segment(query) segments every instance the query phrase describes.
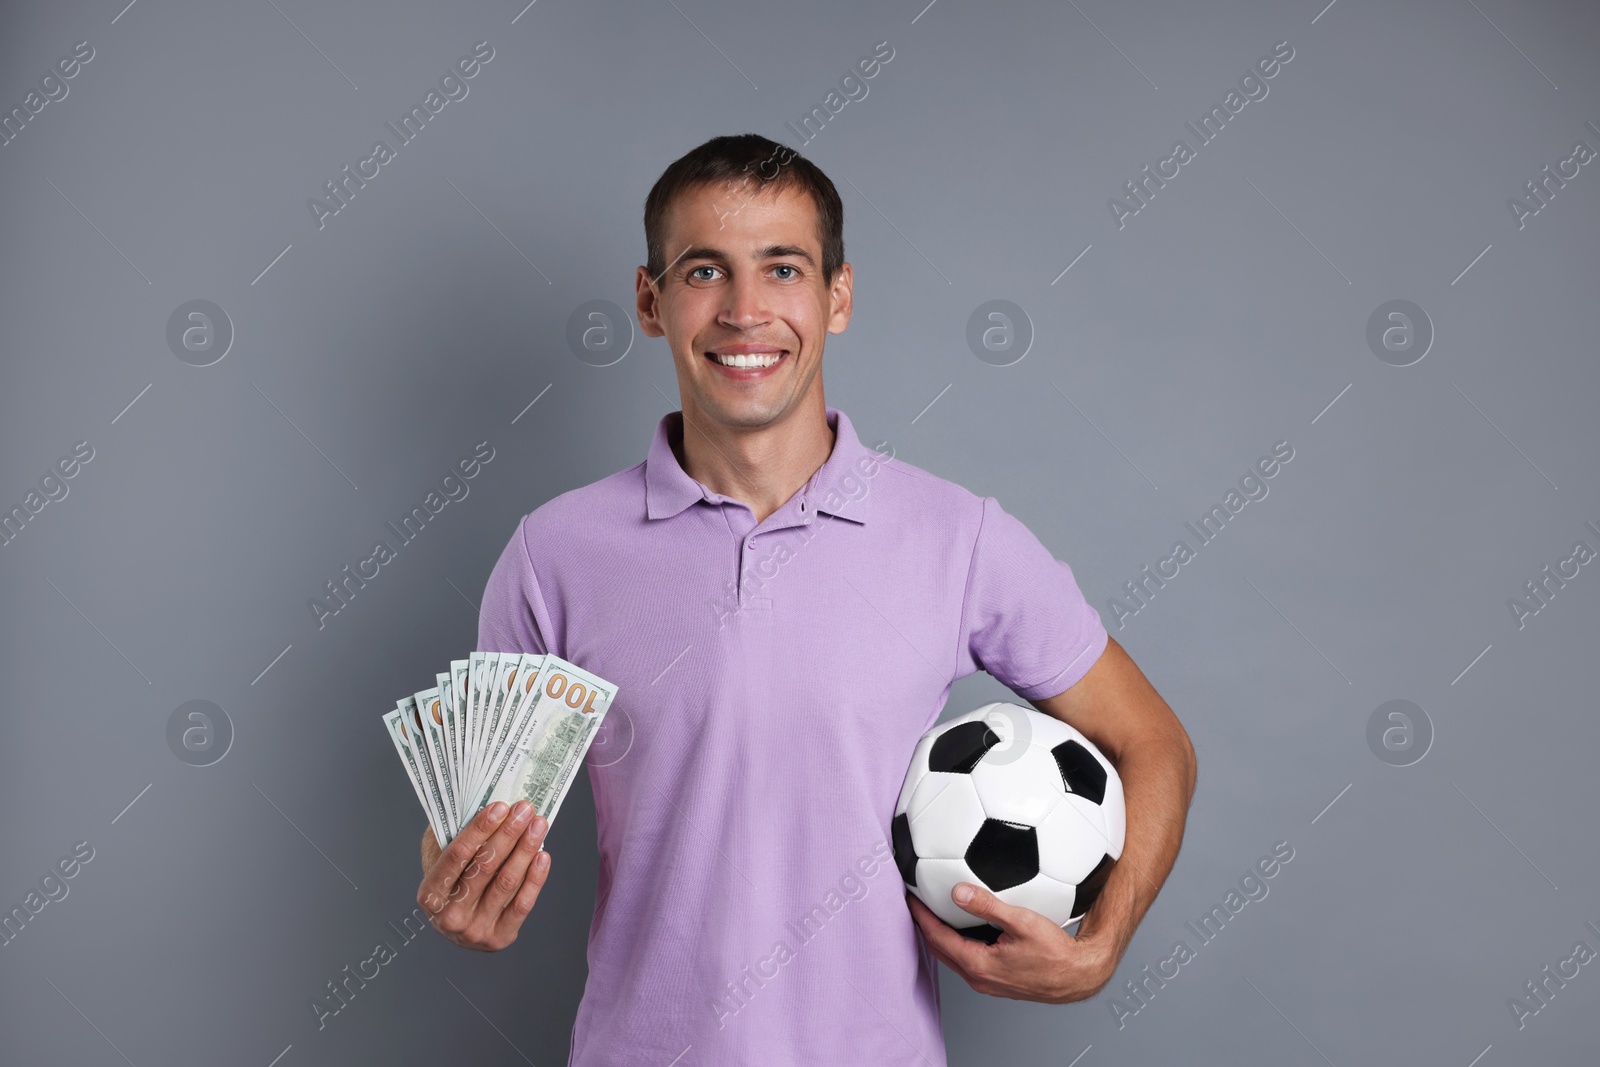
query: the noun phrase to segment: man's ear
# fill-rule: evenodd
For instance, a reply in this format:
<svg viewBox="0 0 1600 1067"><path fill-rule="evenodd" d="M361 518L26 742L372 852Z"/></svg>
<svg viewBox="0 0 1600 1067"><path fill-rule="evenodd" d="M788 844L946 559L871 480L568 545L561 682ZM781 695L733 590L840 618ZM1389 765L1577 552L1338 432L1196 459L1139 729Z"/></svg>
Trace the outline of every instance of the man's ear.
<svg viewBox="0 0 1600 1067"><path fill-rule="evenodd" d="M828 322L828 332L835 334L844 332L849 323L853 308L853 272L850 264L846 262L841 265L832 282L830 289L831 310Z"/></svg>
<svg viewBox="0 0 1600 1067"><path fill-rule="evenodd" d="M647 266L639 266L636 275L636 314L642 332L649 337L664 337L665 331L659 320L659 292L652 284L652 279Z"/></svg>

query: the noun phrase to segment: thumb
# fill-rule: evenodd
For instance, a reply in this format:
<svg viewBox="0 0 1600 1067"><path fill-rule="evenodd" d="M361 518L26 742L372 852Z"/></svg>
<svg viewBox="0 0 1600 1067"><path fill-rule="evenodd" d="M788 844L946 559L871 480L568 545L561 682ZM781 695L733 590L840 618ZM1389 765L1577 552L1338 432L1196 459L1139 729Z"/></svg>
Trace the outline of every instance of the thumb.
<svg viewBox="0 0 1600 1067"><path fill-rule="evenodd" d="M1028 909L1008 904L1000 900L992 891L969 882L961 882L954 887L951 895L954 902L965 911L986 921L1005 932L1022 935L1030 914Z"/></svg>

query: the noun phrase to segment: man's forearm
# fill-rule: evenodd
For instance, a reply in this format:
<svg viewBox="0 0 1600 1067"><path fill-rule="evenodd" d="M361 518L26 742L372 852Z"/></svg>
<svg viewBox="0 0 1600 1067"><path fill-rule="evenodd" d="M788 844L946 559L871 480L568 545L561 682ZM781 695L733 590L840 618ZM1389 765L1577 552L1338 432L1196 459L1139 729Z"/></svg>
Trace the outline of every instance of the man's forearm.
<svg viewBox="0 0 1600 1067"><path fill-rule="evenodd" d="M1175 862L1182 841L1188 809L1195 785L1195 764L1186 736L1172 742L1129 746L1117 766L1123 786L1127 818L1124 848L1100 895L1078 929L1078 937L1104 937L1115 949L1115 959L1119 959Z"/></svg>
<svg viewBox="0 0 1600 1067"><path fill-rule="evenodd" d="M1079 926L1078 939L1101 947L1101 967L1107 980L1175 862L1183 836L1187 811L1195 788L1196 762L1193 747L1180 721L1120 644L1108 636L1105 652L1075 685L1053 697L1033 702L1035 707L1074 726L1090 739L1116 767L1123 786L1126 815L1125 846L1100 895Z"/></svg>

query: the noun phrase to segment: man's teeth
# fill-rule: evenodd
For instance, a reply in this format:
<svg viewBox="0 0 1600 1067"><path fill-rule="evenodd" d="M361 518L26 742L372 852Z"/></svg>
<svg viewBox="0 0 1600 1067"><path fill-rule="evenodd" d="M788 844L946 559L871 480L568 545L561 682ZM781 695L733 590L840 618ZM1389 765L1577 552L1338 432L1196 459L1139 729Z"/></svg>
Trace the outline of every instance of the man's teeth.
<svg viewBox="0 0 1600 1067"><path fill-rule="evenodd" d="M717 353L712 353L714 359L722 365L737 368L762 368L771 366L779 360L782 353L725 354Z"/></svg>

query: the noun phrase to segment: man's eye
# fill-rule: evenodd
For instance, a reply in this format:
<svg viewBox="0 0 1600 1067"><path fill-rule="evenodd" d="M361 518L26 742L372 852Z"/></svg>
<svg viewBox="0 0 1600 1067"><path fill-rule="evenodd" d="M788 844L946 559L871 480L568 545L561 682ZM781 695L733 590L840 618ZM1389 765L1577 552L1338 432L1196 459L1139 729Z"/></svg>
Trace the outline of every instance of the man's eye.
<svg viewBox="0 0 1600 1067"><path fill-rule="evenodd" d="M699 281L709 281L714 279L709 276L700 272L714 272L718 269L712 266L707 265L694 268L689 272L689 276L694 280Z"/></svg>
<svg viewBox="0 0 1600 1067"><path fill-rule="evenodd" d="M780 265L774 268L774 271L786 271L791 273L784 275L780 275L780 280L790 280L798 275L798 269L791 265Z"/></svg>

